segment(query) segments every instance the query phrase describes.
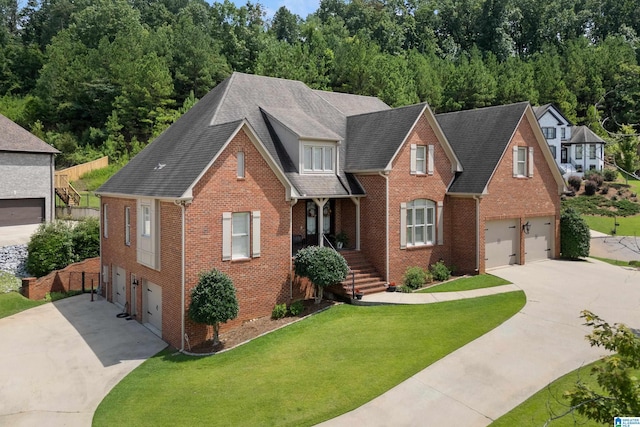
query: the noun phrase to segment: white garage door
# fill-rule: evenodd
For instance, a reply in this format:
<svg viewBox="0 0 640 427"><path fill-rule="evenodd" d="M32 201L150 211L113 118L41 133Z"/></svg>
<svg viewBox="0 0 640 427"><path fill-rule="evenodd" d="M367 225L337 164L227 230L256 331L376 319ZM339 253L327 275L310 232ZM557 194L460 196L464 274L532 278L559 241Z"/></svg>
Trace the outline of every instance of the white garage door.
<svg viewBox="0 0 640 427"><path fill-rule="evenodd" d="M485 268L490 268L514 264L518 263L519 242L518 223L517 219L487 221L485 231Z"/></svg>
<svg viewBox="0 0 640 427"><path fill-rule="evenodd" d="M122 268L114 266L113 269L113 283L114 287L113 291L114 293L113 297L114 303L124 309L126 302L126 271Z"/></svg>
<svg viewBox="0 0 640 427"><path fill-rule="evenodd" d="M162 335L162 289L161 287L150 282L146 282L143 291L144 304L143 311L144 322L147 327L155 333L160 336Z"/></svg>
<svg viewBox="0 0 640 427"><path fill-rule="evenodd" d="M529 218L524 222L529 224L529 231L527 235L525 231L525 262L529 262L548 258L552 257L553 250L552 252L554 229L554 222L553 217L539 217L535 218Z"/></svg>

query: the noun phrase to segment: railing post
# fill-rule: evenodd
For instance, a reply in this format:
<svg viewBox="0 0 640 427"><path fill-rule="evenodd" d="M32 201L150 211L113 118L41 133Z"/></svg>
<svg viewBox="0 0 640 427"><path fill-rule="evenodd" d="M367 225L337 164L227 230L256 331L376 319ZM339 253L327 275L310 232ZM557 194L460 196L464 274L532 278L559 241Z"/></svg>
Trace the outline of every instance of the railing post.
<svg viewBox="0 0 640 427"><path fill-rule="evenodd" d="M355 297L355 271L351 270L352 280L352 299L356 298Z"/></svg>

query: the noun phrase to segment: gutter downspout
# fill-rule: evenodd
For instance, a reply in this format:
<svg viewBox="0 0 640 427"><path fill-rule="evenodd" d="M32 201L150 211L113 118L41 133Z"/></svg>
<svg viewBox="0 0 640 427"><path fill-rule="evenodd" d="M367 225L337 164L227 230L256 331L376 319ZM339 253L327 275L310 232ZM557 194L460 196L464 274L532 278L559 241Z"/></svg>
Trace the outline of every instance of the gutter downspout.
<svg viewBox="0 0 640 427"><path fill-rule="evenodd" d="M480 200L480 196L473 196L476 206L476 252L476 266L475 271L479 273L480 253L480 222L479 224L480 218L479 206Z"/></svg>
<svg viewBox="0 0 640 427"><path fill-rule="evenodd" d="M389 237L389 179L388 172L378 172L379 175L385 179L385 253L385 279L388 284L389 282L389 266L390 260Z"/></svg>
<svg viewBox="0 0 640 427"><path fill-rule="evenodd" d="M293 254L292 256L293 250L292 227L293 227L292 223L293 219L293 206L297 204L298 200L299 199L291 198L290 203L290 227L289 233L290 237L289 242L290 243L289 252L290 256L289 257L290 261L289 272L290 272L289 277L289 282L290 300L293 299L293 275L294 277L293 270Z"/></svg>
<svg viewBox="0 0 640 427"><path fill-rule="evenodd" d="M185 294L186 290L185 277L185 203L181 201L181 227L182 225L181 234L181 304L182 308L181 325L181 352L184 352L185 336Z"/></svg>

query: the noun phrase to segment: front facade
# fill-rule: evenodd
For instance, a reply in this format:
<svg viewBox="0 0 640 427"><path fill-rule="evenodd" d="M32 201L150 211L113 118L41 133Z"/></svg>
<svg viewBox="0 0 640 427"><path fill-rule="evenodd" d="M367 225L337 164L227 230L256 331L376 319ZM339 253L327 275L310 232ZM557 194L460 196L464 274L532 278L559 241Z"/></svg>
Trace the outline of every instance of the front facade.
<svg viewBox="0 0 640 427"><path fill-rule="evenodd" d="M440 260L462 272L481 273L492 267L558 256L559 195L563 188L562 180L528 103L435 116L426 104L391 109L375 98L314 91L299 82L233 73L127 165L98 191L101 196L103 282L109 299L118 304L175 347L186 350L207 338L212 331L187 319L190 292L197 283L200 272L216 268L231 276L240 302L240 315L225 328L271 313L274 305L309 296L292 275L292 254L306 245L336 245L338 235L347 236L345 255L357 253L384 283L401 282L405 269L417 265L426 267ZM501 132L478 132L478 126L500 126ZM502 242L508 238L512 249L505 251Z"/></svg>
<svg viewBox="0 0 640 427"><path fill-rule="evenodd" d="M0 114L0 176L2 176L2 185L0 185L0 226L8 226L32 224L36 224L52 220L54 213L54 156L58 151L4 116Z"/></svg>
<svg viewBox="0 0 640 427"><path fill-rule="evenodd" d="M604 167L604 151L605 141L595 134L587 126L574 126L553 104L547 104L533 109L556 162L566 176L575 175L582 177L586 170L596 170L601 171Z"/></svg>

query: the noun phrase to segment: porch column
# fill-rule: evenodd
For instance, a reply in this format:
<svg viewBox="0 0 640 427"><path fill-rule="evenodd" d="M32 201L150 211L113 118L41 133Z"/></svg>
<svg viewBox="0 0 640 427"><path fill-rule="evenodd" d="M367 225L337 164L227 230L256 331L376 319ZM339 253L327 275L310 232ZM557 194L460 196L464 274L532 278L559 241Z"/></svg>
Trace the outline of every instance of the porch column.
<svg viewBox="0 0 640 427"><path fill-rule="evenodd" d="M324 246L324 224L322 220L323 218L323 210L324 206L329 199L327 198L313 198L312 200L314 201L317 207L317 211L318 233L319 246L322 247Z"/></svg>
<svg viewBox="0 0 640 427"><path fill-rule="evenodd" d="M360 250L360 198L352 197L351 198L351 199L355 205L356 209L356 227L355 232L356 236L355 243L356 243L355 248L356 250Z"/></svg>

